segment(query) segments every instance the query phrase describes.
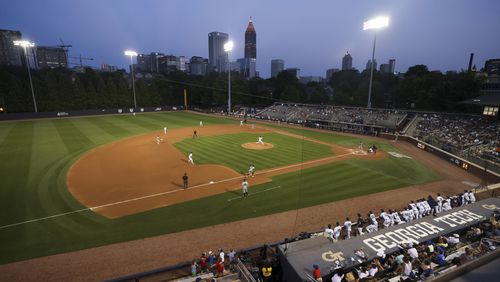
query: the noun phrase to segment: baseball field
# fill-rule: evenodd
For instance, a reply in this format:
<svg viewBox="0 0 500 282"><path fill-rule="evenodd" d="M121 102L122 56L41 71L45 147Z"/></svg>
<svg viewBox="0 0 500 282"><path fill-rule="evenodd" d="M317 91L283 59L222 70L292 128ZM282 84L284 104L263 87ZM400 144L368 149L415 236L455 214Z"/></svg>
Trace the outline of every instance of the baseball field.
<svg viewBox="0 0 500 282"><path fill-rule="evenodd" d="M185 112L160 113L19 121L0 123L0 223L0 264L171 233L256 217L353 198L414 185L420 185L440 180L442 176L387 141L304 129L259 123L240 126L240 121ZM256 177L249 177L249 198L241 197L241 182L251 163L256 166ZM182 176L185 172L189 177L189 189L182 189ZM367 154L366 149L374 144L379 148L376 154ZM187 162L187 154L193 153L194 165ZM265 146L256 143L259 136L263 137ZM162 131L168 126L167 135ZM157 136L162 140L156 144Z"/></svg>

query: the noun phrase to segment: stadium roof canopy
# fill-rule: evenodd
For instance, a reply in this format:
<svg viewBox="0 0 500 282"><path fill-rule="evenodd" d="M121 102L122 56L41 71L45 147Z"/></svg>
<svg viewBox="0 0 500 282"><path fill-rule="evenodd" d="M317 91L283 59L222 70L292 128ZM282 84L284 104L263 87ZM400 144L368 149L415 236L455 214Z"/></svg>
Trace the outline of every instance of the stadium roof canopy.
<svg viewBox="0 0 500 282"><path fill-rule="evenodd" d="M486 94L477 97L459 102L461 104L479 105L482 106L500 106L500 94Z"/></svg>

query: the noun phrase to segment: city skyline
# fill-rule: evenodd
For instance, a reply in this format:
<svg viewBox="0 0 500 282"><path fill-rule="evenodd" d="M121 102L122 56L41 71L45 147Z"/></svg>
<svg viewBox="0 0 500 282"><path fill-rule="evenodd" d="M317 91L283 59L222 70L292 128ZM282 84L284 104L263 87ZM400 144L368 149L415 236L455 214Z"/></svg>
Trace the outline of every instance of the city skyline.
<svg viewBox="0 0 500 282"><path fill-rule="evenodd" d="M123 49L133 49L140 53L160 52L190 58L194 56L209 57L206 42L207 34L214 31L227 33L235 43L232 60L244 57L244 34L250 16L259 32L257 69L263 78L270 77L271 59L282 58L287 66L300 68L302 75L324 75L327 69L340 68L343 55L348 51L353 57L353 67L362 71L370 56L373 33L362 30L362 22L381 13L391 18L390 26L377 34L376 62L386 62L393 57L397 60L396 71L404 72L410 65L425 64L432 70L466 70L470 53L475 53L475 64L479 69L483 67L485 60L500 57L496 46L500 45L495 28L500 25L500 3L482 0L480 4L463 1L386 1L382 3L374 3L363 1L318 1L315 6L299 1L276 1L272 3L256 0L254 5L246 5L238 1L219 1L215 3L202 1L168 1L148 1L148 5L133 1L107 1L103 3L93 0L77 3L54 0L42 2L22 0L4 4L0 13L0 28L22 31L23 37L41 46L52 46L60 44L59 39L74 46L70 51L72 56L83 56L96 58L91 65L108 64L126 68L128 61L123 55ZM58 13L58 17L50 16Z"/></svg>

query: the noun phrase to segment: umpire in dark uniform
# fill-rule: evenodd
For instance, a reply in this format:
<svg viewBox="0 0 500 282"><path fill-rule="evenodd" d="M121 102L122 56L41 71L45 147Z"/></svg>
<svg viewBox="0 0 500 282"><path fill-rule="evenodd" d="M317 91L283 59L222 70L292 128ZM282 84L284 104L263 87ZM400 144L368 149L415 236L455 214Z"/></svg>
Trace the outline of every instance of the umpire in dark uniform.
<svg viewBox="0 0 500 282"><path fill-rule="evenodd" d="M183 188L186 189L188 188L188 178L187 173L184 173L183 177L182 175L183 184Z"/></svg>

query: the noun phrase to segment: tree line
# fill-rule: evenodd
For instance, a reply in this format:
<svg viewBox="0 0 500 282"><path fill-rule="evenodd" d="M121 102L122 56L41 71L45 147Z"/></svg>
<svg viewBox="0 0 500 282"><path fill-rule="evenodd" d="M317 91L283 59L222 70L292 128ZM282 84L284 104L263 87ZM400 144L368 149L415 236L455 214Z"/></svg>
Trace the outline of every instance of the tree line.
<svg viewBox="0 0 500 282"><path fill-rule="evenodd" d="M243 78L236 73L231 73L232 104L263 107L279 101L285 102L323 104L364 107L367 105L369 77L369 71L346 70L334 73L331 79L322 83L314 82L303 84L294 76L287 72L280 72L276 78L263 79L259 78L247 79ZM451 72L444 74L440 72L432 72L424 65L417 65L409 68L405 74L400 76L376 71L373 78L372 107L385 108L411 108L421 110L444 111L455 111L461 108L459 101L478 96L482 81L472 72ZM133 107L133 95L130 77L124 70L113 72L98 72L88 67L84 72L76 72L64 68L32 70L33 85L39 111L62 111ZM227 73L211 73L205 76L188 75L182 72L142 75L135 80L137 103L139 107L170 105L175 106L184 104L183 91L187 89L189 105L199 107L223 107L227 102L227 95L228 82ZM8 112L33 112L33 104L28 74L24 67L0 66L0 106Z"/></svg>

